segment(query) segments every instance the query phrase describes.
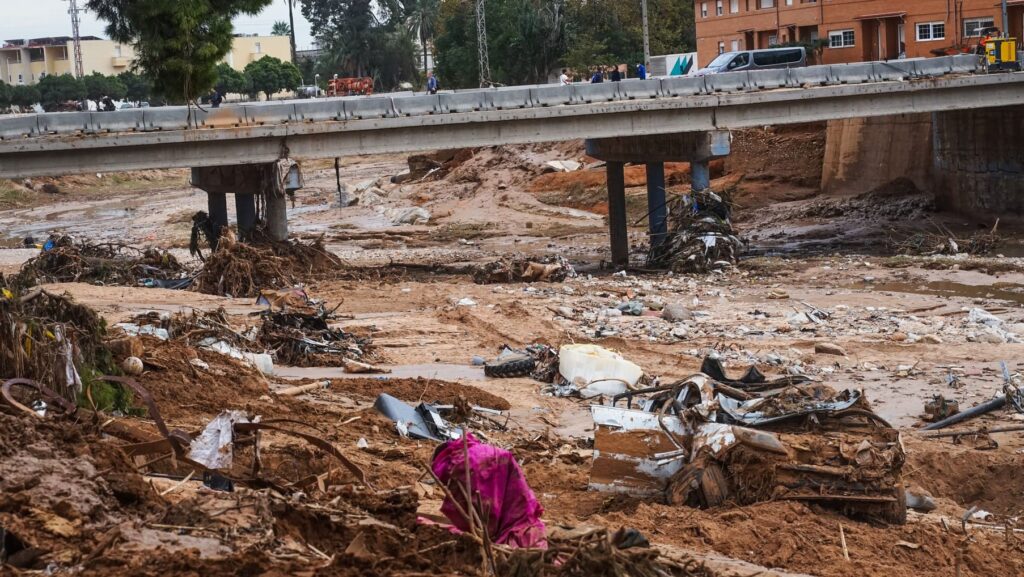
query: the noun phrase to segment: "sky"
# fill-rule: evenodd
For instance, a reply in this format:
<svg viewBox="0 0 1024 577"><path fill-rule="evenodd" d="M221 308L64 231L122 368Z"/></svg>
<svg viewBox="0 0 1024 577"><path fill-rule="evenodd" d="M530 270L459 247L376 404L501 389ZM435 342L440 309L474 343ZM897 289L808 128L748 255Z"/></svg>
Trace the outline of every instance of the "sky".
<svg viewBox="0 0 1024 577"><path fill-rule="evenodd" d="M54 36L71 36L72 32L67 0L0 0L0 4L3 8L3 18L0 18L0 41L14 39ZM275 0L258 15L237 18L234 23L236 33L269 35L275 21L288 21L288 10L286 0ZM309 23L302 17L298 5L294 10L296 32L296 42L299 50L311 48L313 43ZM105 23L97 19L96 15L90 12L82 14L81 34L107 37L104 33ZM85 0L78 0L80 6L85 4Z"/></svg>

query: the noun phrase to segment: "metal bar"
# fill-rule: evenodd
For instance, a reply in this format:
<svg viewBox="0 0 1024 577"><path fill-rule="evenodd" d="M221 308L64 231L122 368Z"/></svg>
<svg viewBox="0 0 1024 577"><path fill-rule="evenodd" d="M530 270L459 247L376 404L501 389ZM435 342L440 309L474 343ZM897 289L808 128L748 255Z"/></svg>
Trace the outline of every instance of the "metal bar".
<svg viewBox="0 0 1024 577"><path fill-rule="evenodd" d="M941 429L949 426L998 409L1006 405L1006 396L1002 395L984 403L983 403L922 428L921 431L928 431Z"/></svg>

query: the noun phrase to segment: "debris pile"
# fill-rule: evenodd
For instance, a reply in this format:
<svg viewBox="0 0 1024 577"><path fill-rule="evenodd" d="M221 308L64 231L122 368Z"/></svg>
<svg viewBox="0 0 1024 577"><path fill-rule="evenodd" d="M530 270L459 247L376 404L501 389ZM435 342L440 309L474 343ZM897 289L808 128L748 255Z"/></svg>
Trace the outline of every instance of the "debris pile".
<svg viewBox="0 0 1024 577"><path fill-rule="evenodd" d="M561 282L576 275L575 271L570 263L561 256L550 256L534 260L524 258L504 258L476 267L473 272L473 279L476 284L551 282Z"/></svg>
<svg viewBox="0 0 1024 577"><path fill-rule="evenodd" d="M253 244L232 241L226 238L222 238L216 251L207 258L203 269L196 279L196 288L200 293L238 297L257 297L262 289L282 289L289 288L313 278L335 272L344 267L344 262L325 248L322 237L308 244L296 240L279 242L269 241Z"/></svg>
<svg viewBox="0 0 1024 577"><path fill-rule="evenodd" d="M132 286L139 284L171 284L180 285L188 282L189 271L170 253L152 248L140 249L116 243L90 243L65 235L51 237L46 243L41 253L24 264L14 281L17 285L27 287L45 283L78 282L97 284Z"/></svg>
<svg viewBox="0 0 1024 577"><path fill-rule="evenodd" d="M734 265L743 247L743 242L736 234L731 223L729 202L710 190L693 193L670 201L669 209L668 233L663 242L655 244L648 253L647 264L650 268L666 269L679 273L702 273Z"/></svg>
<svg viewBox="0 0 1024 577"><path fill-rule="evenodd" d="M76 303L70 296L54 294L38 287L21 293L0 275L0 375L38 380L50 384L59 396L75 404L82 389L82 374L88 376L97 371L102 372L113 369L111 354L104 344L106 329L104 321L89 307Z"/></svg>
<svg viewBox="0 0 1024 577"><path fill-rule="evenodd" d="M838 393L824 386L807 384L807 378L788 378L772 382L752 369L743 377L724 384L703 373L668 385L625 392L611 397L610 404L591 406L595 427L595 454L590 483L594 489L663 496L666 502L711 508L730 499L742 504L773 500L796 500L831 505L843 512L877 517L897 525L906 521L906 499L900 474L905 456L899 433L871 410L862 392L849 390Z"/></svg>
<svg viewBox="0 0 1024 577"><path fill-rule="evenodd" d="M920 231L903 234L904 238L897 240L891 237L890 242L894 253L898 254L923 256L946 255L950 256L964 254L979 256L988 255L999 245L1001 238L998 232L999 219L990 230L977 232L965 238L960 238L947 227L935 222L936 232Z"/></svg>

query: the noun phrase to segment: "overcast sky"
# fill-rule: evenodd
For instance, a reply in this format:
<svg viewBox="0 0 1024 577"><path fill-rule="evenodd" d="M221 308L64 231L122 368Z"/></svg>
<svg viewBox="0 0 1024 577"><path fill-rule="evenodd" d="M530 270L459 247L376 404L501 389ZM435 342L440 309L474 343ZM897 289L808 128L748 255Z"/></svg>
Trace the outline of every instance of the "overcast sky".
<svg viewBox="0 0 1024 577"><path fill-rule="evenodd" d="M3 15L0 19L0 40L55 36L70 36L72 32L67 0L0 0ZM275 21L288 21L288 10L286 0L275 0L259 15L242 17L235 20L234 24L236 33L255 34L269 34ZM295 9L296 41L299 50L313 47L309 23L302 17L298 5ZM97 19L94 14L87 12L82 15L81 34L107 37L104 33L105 24ZM86 0L79 0L79 5L84 5Z"/></svg>

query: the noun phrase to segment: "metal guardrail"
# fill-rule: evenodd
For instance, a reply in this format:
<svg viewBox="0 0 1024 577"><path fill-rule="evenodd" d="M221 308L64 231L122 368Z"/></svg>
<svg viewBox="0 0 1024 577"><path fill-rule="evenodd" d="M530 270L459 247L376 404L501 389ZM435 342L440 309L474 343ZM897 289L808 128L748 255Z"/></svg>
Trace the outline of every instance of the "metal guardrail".
<svg viewBox="0 0 1024 577"><path fill-rule="evenodd" d="M322 99L255 103L200 109L183 107L160 107L101 112L44 113L0 119L0 141L51 135L165 131L249 126L463 113L620 101L668 98L831 85L888 82L982 71L981 59L973 54L935 58L813 66L809 67L736 72L694 77L673 77L592 84L518 86L444 92L434 95L401 93Z"/></svg>

